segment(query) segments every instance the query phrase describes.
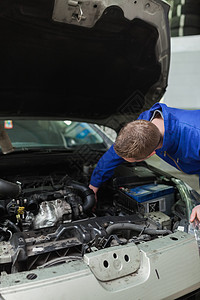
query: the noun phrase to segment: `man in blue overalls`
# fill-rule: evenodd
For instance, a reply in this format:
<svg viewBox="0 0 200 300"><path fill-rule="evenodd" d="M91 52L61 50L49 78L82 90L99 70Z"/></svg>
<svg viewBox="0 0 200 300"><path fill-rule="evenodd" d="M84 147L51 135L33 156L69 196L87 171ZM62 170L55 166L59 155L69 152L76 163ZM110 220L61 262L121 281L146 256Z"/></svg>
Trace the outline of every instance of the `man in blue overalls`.
<svg viewBox="0 0 200 300"><path fill-rule="evenodd" d="M93 172L89 186L94 192L96 194L101 184L110 178L114 174L114 169L124 161L133 162L141 161L155 154L171 165L183 172L190 174L200 174L200 110L186 110L168 107L166 104L156 103L152 108L142 113L137 120L129 123L122 128L115 142L106 153L102 156ZM197 218L200 222L200 204L192 210L190 221L193 222Z"/></svg>

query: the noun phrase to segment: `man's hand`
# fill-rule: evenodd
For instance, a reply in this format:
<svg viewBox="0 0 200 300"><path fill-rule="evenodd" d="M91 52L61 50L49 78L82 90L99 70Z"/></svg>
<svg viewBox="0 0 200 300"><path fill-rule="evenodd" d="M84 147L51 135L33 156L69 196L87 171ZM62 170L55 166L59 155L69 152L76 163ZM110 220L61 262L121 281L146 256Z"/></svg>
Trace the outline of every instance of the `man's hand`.
<svg viewBox="0 0 200 300"><path fill-rule="evenodd" d="M200 220L200 205L197 205L197 206L193 208L190 218L190 221L191 223L195 221L193 220L197 219L199 222Z"/></svg>
<svg viewBox="0 0 200 300"><path fill-rule="evenodd" d="M92 191L93 189L93 193L94 191L96 202L97 200L97 192L99 188L98 187L94 187L94 186L90 184L89 187Z"/></svg>
<svg viewBox="0 0 200 300"><path fill-rule="evenodd" d="M95 193L95 198L96 202L93 208L93 213L96 209L97 203L97 192L99 188L98 187L94 187L94 186L90 184L89 187L92 191L93 189L94 195Z"/></svg>

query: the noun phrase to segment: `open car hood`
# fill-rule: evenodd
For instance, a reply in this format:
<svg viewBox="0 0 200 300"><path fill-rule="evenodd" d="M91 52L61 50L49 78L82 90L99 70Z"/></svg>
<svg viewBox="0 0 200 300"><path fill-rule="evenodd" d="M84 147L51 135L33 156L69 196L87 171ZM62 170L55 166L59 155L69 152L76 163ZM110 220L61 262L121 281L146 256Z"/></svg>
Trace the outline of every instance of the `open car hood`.
<svg viewBox="0 0 200 300"><path fill-rule="evenodd" d="M68 118L99 123L118 129L123 123L137 117L141 111L145 110L161 99L166 89L169 69L170 51L168 20L169 5L161 1L149 1L107 0L103 1L93 0L74 1L54 0L8 0L0 2L0 53L1 57L0 68L1 79L0 84L0 90L1 104L0 117Z"/></svg>

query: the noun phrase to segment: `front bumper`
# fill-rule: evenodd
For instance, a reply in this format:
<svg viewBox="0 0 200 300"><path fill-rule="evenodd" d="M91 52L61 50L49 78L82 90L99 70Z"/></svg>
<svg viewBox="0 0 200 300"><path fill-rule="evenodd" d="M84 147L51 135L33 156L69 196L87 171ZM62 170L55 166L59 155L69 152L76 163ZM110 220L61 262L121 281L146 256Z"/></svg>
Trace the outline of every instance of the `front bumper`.
<svg viewBox="0 0 200 300"><path fill-rule="evenodd" d="M137 245L138 251L134 250L136 246L132 244L134 256L131 253L131 245L120 246L120 250L117 254L116 247L105 249L85 255L84 259L80 261L71 261L54 267L34 270L33 272L25 272L9 275L3 272L1 273L0 296L1 300L41 299L45 300L66 299L70 300L97 299L111 300L113 297L117 300L127 300L134 296L134 299L152 300L169 299L174 299L200 288L200 266L199 249L194 237L184 232L177 231L177 232L148 242ZM115 273L115 279L109 280L109 272ZM103 269L102 273L99 278L98 272L100 267ZM139 262L133 261L138 259L137 253L139 253ZM121 261L128 256L130 260ZM131 273L130 266L135 265ZM108 265L104 264L106 258ZM115 262L118 256L118 263ZM93 261L97 261L96 265Z"/></svg>

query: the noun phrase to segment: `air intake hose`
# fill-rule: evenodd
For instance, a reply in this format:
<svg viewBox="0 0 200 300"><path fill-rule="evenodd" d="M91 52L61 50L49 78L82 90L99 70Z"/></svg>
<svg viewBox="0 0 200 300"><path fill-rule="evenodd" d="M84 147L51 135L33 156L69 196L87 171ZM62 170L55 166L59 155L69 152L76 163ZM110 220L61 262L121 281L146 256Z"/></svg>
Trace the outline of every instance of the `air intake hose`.
<svg viewBox="0 0 200 300"><path fill-rule="evenodd" d="M4 179L0 179L0 199L16 198L20 193L21 191L21 186L18 184L3 180Z"/></svg>
<svg viewBox="0 0 200 300"><path fill-rule="evenodd" d="M83 209L85 212L93 208L95 204L95 196L93 191L89 188L83 184L80 183L72 180L69 184L72 188L78 191L81 197L82 199L83 197Z"/></svg>

